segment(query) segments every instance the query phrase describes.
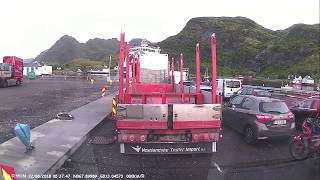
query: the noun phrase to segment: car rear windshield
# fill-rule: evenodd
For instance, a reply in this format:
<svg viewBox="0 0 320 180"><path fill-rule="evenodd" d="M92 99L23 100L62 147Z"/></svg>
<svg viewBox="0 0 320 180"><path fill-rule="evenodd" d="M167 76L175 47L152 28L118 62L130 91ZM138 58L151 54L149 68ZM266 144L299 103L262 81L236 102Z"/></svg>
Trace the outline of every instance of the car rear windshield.
<svg viewBox="0 0 320 180"><path fill-rule="evenodd" d="M260 112L267 113L278 113L282 114L290 112L290 111L287 106L284 102L262 102L259 104L259 108Z"/></svg>
<svg viewBox="0 0 320 180"><path fill-rule="evenodd" d="M270 97L271 95L271 93L267 91L257 91L256 94L258 96L263 96Z"/></svg>
<svg viewBox="0 0 320 180"><path fill-rule="evenodd" d="M226 81L226 87L231 88L240 88L240 81Z"/></svg>

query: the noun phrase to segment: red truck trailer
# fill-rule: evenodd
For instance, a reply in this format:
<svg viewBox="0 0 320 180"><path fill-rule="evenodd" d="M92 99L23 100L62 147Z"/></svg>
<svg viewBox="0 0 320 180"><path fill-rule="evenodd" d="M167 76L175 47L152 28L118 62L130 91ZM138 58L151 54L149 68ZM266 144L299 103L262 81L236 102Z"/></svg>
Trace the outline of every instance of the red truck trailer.
<svg viewBox="0 0 320 180"><path fill-rule="evenodd" d="M13 85L20 85L23 81L23 59L13 56L6 56L4 57L3 58L3 63L0 63L0 87L7 87Z"/></svg>
<svg viewBox="0 0 320 180"><path fill-rule="evenodd" d="M140 68L139 55L129 56L130 49L128 43L126 49L126 59L124 54L125 48L124 33L122 33L120 39L119 82L119 93L113 100L113 108L112 115L116 122L116 137L120 147L120 153L131 154L182 154L205 153L217 152L217 143L223 136L221 125L222 96L216 96L216 39L214 33L211 39L212 51L212 67L213 87L210 96L203 94L209 92L200 91L200 58L199 43L196 47L196 88L190 90L191 87L184 86L182 78L183 74L183 54L180 55L180 63L181 79L180 84L174 84L174 61L168 64L167 77L168 83L144 83L140 81ZM126 74L124 79L123 65L126 61ZM125 89L123 85L125 79ZM129 72L131 68L132 72Z"/></svg>

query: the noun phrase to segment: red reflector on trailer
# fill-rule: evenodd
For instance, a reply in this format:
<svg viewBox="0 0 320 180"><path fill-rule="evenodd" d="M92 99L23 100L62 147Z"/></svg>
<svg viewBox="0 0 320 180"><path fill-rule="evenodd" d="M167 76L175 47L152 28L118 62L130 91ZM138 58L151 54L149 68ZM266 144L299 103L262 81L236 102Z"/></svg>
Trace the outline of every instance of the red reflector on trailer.
<svg viewBox="0 0 320 180"><path fill-rule="evenodd" d="M135 136L134 135L130 135L129 140L132 142L136 141L135 140Z"/></svg>
<svg viewBox="0 0 320 180"><path fill-rule="evenodd" d="M200 140L199 139L199 136L196 134L193 135L193 140L196 141Z"/></svg>
<svg viewBox="0 0 320 180"><path fill-rule="evenodd" d="M203 140L206 141L210 140L209 139L209 134L204 134L203 136Z"/></svg>
<svg viewBox="0 0 320 180"><path fill-rule="evenodd" d="M123 141L126 142L128 141L128 136L127 135L123 135L122 138Z"/></svg>
<svg viewBox="0 0 320 180"><path fill-rule="evenodd" d="M216 136L216 134L214 133L210 133L210 138L211 140L215 140Z"/></svg>
<svg viewBox="0 0 320 180"><path fill-rule="evenodd" d="M146 140L146 136L145 135L141 135L140 137L140 141L143 142Z"/></svg>

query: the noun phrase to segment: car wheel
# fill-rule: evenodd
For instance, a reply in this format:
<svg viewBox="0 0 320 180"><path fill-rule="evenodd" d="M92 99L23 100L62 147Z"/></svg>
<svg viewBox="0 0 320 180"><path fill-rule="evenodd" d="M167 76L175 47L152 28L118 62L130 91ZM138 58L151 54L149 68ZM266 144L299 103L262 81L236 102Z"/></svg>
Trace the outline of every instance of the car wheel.
<svg viewBox="0 0 320 180"><path fill-rule="evenodd" d="M7 80L4 80L2 84L3 89L4 88L8 87L8 83Z"/></svg>
<svg viewBox="0 0 320 180"><path fill-rule="evenodd" d="M247 144L253 144L255 143L257 139L256 137L256 133L254 129L250 126L247 126L244 130L244 139Z"/></svg>
<svg viewBox="0 0 320 180"><path fill-rule="evenodd" d="M16 82L16 85L20 85L21 83L20 79L19 81L18 79Z"/></svg>

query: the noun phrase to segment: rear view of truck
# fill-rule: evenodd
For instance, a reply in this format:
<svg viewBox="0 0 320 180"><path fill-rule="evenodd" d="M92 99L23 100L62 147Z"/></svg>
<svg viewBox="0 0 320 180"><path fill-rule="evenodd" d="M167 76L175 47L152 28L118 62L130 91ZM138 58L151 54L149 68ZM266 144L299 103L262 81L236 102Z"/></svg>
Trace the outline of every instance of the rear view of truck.
<svg viewBox="0 0 320 180"><path fill-rule="evenodd" d="M3 59L3 63L0 63L0 87L7 87L11 85L20 85L23 81L23 59L13 56L5 56Z"/></svg>
<svg viewBox="0 0 320 180"><path fill-rule="evenodd" d="M211 39L212 51L212 93L206 94L200 90L200 58L199 43L196 47L196 88L187 87L183 85L183 54L180 55L180 63L181 79L180 84L174 84L174 60L168 63L167 75L161 79L159 83L147 83L141 82L139 53L130 57L130 49L128 44L126 47L126 58L124 58L124 51L125 47L124 40L124 34L122 33L120 39L119 85L119 93L113 101L114 108L112 114L116 122L117 139L120 146L120 152L128 154L172 154L211 153L217 151L217 143L222 136L221 121L221 105L222 97L216 95L216 40L214 34ZM123 65L126 61L126 78L123 77ZM168 79L166 83L162 83L164 78ZM123 85L125 79L125 89Z"/></svg>

